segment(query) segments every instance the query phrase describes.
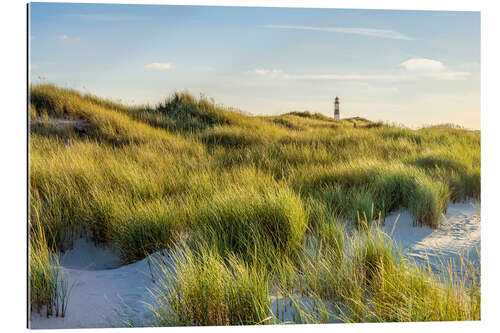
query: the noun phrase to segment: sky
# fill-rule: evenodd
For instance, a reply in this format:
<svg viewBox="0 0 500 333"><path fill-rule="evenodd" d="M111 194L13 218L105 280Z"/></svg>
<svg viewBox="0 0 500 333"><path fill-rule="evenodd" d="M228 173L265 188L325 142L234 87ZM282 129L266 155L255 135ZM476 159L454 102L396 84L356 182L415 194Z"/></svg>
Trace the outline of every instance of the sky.
<svg viewBox="0 0 500 333"><path fill-rule="evenodd" d="M317 112L333 117L333 103L335 96L339 96L341 117L357 116L416 128L427 125L452 123L471 129L480 129L480 12L370 10L346 9L237 7L46 3L31 3L29 10L29 55L31 83L52 83L130 104L156 104L176 91L187 90L197 96L201 94L214 99L217 104L234 107L255 115L272 115L298 110Z"/></svg>

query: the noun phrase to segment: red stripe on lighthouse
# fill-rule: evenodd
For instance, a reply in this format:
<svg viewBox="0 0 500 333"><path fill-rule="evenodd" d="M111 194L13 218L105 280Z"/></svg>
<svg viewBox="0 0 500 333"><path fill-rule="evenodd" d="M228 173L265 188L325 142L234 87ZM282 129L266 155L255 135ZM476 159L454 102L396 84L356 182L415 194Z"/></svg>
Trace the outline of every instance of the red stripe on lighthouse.
<svg viewBox="0 0 500 333"><path fill-rule="evenodd" d="M339 119L340 118L339 103L339 98L337 97L335 98L334 111L334 117L335 119Z"/></svg>

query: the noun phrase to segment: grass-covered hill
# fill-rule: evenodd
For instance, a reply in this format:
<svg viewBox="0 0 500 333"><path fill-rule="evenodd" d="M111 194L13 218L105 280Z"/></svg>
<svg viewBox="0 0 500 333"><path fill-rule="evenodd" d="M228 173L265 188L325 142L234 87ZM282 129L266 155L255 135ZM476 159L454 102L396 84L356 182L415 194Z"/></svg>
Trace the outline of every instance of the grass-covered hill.
<svg viewBox="0 0 500 333"><path fill-rule="evenodd" d="M84 232L98 244L112 244L117 247L124 264L134 262L154 252L187 239L193 252L207 246L220 255L232 253L248 263L263 260L271 267L275 258L296 258L309 234L340 240L342 232L333 227L353 221L355 225L381 217L399 208L409 209L417 223L435 227L449 202L473 198L480 199L480 133L448 125L428 127L416 130L355 118L336 120L323 115L296 111L278 116L255 117L217 105L205 98L195 98L187 93L176 93L156 106L128 106L51 85L30 86L29 198L32 253L41 252L44 246L63 251L71 247L74 236Z"/></svg>

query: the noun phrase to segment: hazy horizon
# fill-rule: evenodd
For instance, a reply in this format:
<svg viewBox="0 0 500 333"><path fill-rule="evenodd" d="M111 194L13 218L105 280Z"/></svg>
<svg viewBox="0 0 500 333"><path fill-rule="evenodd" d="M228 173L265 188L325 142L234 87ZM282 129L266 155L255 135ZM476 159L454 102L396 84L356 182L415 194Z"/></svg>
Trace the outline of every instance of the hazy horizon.
<svg viewBox="0 0 500 333"><path fill-rule="evenodd" d="M356 116L414 127L443 123L451 123L480 130L480 12L414 11L192 6L44 3L30 3L30 83L48 82L131 104L157 103L175 91L186 89L195 95L202 93L218 103L237 108L255 115L270 115L299 110L307 110L333 116L333 98L339 95L341 117Z"/></svg>

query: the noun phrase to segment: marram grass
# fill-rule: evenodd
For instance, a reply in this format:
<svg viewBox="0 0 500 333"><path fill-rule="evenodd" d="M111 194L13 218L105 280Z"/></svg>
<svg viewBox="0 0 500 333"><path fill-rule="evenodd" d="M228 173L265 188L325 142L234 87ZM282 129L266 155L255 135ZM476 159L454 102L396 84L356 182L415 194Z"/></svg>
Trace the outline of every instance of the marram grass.
<svg viewBox="0 0 500 333"><path fill-rule="evenodd" d="M159 281L157 287L152 290L155 300L152 308L155 318L155 324L159 326L187 326L200 325L207 326L222 325L263 324L270 320L269 313L270 306L269 297L268 278L264 272L255 265L249 265L237 257L231 255L224 259L216 252L209 248L201 248L197 254L188 249L180 249L174 257L173 267L168 267L160 264L160 273L162 277Z"/></svg>
<svg viewBox="0 0 500 333"><path fill-rule="evenodd" d="M67 282L61 272L59 266L59 258L47 244L43 229L37 226L34 229L30 223L29 245L28 249L29 261L29 292L30 310L42 313L44 309L46 317L53 316L65 316L68 303L69 291L69 287ZM35 212L34 216L37 216Z"/></svg>
<svg viewBox="0 0 500 333"><path fill-rule="evenodd" d="M155 326L269 324L285 322L284 313L293 309L292 323L359 322L392 322L480 320L480 280L476 268L464 257L457 263L442 264L443 274L434 273L429 266L419 266L404 257L387 234L376 225L363 231L357 232L345 240L349 245L349 249L344 249L339 257L337 241L327 238L321 241L316 238L301 255L298 263L287 259L277 260L272 268L255 260L251 265L233 254L221 256L217 250L207 245L198 248L196 252L186 248L177 248L174 255L157 265L160 281L152 291L155 301L150 305L155 317Z"/></svg>
<svg viewBox="0 0 500 333"><path fill-rule="evenodd" d="M302 294L325 306L306 321L320 320L325 312L348 321L477 320L480 312L479 281L473 291L455 275L450 286L424 268L412 264L393 251L385 236L369 233L369 222L398 209L408 209L417 223L436 228L449 202L480 198L480 133L448 125L425 127L417 130L371 121L358 117L336 121L326 116L296 110L279 116L254 117L230 108L217 105L205 97L196 98L185 92L176 93L156 106L129 106L51 85L30 86L29 197L31 241L30 246L30 278L34 310L53 303L54 297L42 293L41 285L54 285L51 262L54 252L71 248L75 235L84 230L94 242L113 244L118 248L123 263L135 262L161 249L175 247L181 240L187 244L185 255L177 259L176 288L165 286L157 318L160 325L276 323L269 308L269 289L292 300ZM351 223L365 236L356 241L351 239ZM195 307L179 300L190 296ZM190 277L195 269L204 273ZM200 254L207 262L195 259ZM175 295L180 303L171 303Z"/></svg>

